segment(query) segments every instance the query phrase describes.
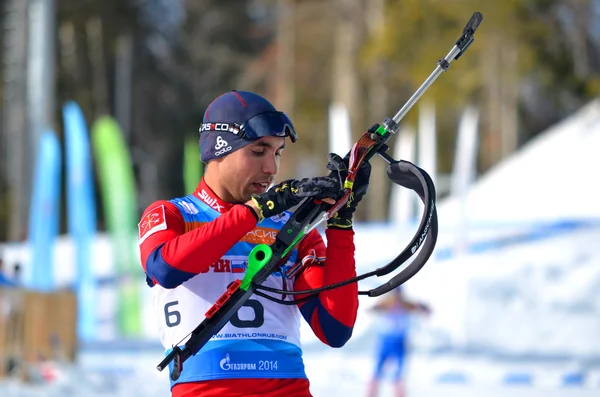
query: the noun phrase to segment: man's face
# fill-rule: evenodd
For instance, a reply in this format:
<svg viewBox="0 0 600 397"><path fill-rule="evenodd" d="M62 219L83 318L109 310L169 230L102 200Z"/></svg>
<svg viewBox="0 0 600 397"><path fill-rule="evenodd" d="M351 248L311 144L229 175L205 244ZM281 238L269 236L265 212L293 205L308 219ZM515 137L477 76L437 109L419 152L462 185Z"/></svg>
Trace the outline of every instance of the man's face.
<svg viewBox="0 0 600 397"><path fill-rule="evenodd" d="M224 189L230 196L231 201L236 202L245 202L250 200L252 194L259 194L265 192L272 183L278 171L280 162L280 157L285 145L285 138L281 137L264 137L226 156L218 161L219 182Z"/></svg>

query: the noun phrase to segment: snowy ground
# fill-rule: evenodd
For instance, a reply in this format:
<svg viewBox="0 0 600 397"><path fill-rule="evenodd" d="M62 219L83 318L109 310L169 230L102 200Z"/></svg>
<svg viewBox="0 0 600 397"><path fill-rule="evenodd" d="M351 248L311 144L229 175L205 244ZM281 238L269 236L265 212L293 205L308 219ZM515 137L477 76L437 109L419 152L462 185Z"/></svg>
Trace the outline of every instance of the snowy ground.
<svg viewBox="0 0 600 397"><path fill-rule="evenodd" d="M545 363L507 362L501 363L490 360L450 356L432 356L416 353L410 359L408 369L408 397L460 396L465 397L475 396L548 397L590 397L600 395L600 368L580 369L580 378L573 373L573 367L566 363ZM0 383L0 395L4 397L59 397L134 396L156 397L169 395L167 374L156 371L155 366L160 360L160 348L119 353L108 351L87 352L82 355L78 367L58 370L56 379L50 383L28 386L11 382ZM305 359L308 374L311 381L311 389L314 397L364 397L373 362L368 352L348 353L342 349L307 353ZM390 384L384 383L379 396L392 396ZM512 373L513 385L502 384ZM564 383L568 376L571 372L570 382ZM532 376L527 382L527 374Z"/></svg>
<svg viewBox="0 0 600 397"><path fill-rule="evenodd" d="M414 322L412 342L415 350L407 365L408 397L458 396L463 397L585 397L600 396L600 247L600 224L591 225L555 225L551 227L524 227L478 231L471 236L472 244L468 255L455 256L450 251L452 233L441 234L436 255L419 274L405 285L405 290L411 297L426 301L433 309L432 316ZM130 347L122 351L102 349L83 350L77 368L59 368L56 379L52 383L28 386L10 382L0 382L0 397L133 396L156 397L169 395L167 374L155 370L163 352L157 345L139 350ZM361 297L358 321L352 339L341 349L326 349L318 342L304 323L302 332L306 367L314 397L336 396L351 397L364 396L373 366L376 320L366 310L375 300ZM385 228L372 226L359 230L357 240L357 260L361 271L371 270L386 263L402 249L410 237ZM146 314L145 329L152 330L145 338L156 341L154 319ZM386 280L361 281L361 289L373 287ZM393 396L387 384L381 391L380 396ZM372 250L373 246L390 247L390 250Z"/></svg>

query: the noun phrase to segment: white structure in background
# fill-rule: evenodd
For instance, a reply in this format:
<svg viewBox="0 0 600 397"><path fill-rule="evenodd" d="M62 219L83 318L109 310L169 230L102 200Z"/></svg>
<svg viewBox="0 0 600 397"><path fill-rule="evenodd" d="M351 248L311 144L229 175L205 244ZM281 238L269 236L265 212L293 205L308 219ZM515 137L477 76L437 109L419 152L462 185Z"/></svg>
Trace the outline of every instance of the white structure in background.
<svg viewBox="0 0 600 397"><path fill-rule="evenodd" d="M450 192L451 196L458 198L459 206L459 215L458 224L456 228L456 247L459 252L464 252L468 243L468 220L466 204L466 198L468 189L476 175L477 156L479 147L478 142L478 132L479 110L472 106L469 106L463 111L458 130L458 135L456 145Z"/></svg>
<svg viewBox="0 0 600 397"><path fill-rule="evenodd" d="M391 190L390 209L390 216L391 222L398 225L405 226L413 220L415 211L415 204L418 199L416 193L396 184L392 184ZM413 127L404 124L397 133L394 144L393 157L397 160L403 160L415 163L415 143L416 133Z"/></svg>
<svg viewBox="0 0 600 397"><path fill-rule="evenodd" d="M411 162L423 169L430 175L435 185L437 177L437 149L435 107L433 103L428 100L419 105L418 124L418 136L413 127L409 126L402 126L398 132L394 147L394 158ZM405 226L415 221L415 214L420 214L423 207L415 192L409 190L393 184L391 193L390 208L390 217L392 223Z"/></svg>
<svg viewBox="0 0 600 397"><path fill-rule="evenodd" d="M443 333L449 345L519 355L529 354L600 357L600 340L592 335L600 334L600 288L600 253L597 247L600 236L600 189L597 173L600 168L600 100L594 100L574 114L548 129L490 170L462 194L452 195L439 203L438 210L441 232L436 252L446 254L427 264L419 274L406 285L417 297L430 301L433 310L430 327ZM461 207L468 220L468 254L461 256L447 254L455 239L453 235L461 219Z"/></svg>
<svg viewBox="0 0 600 397"><path fill-rule="evenodd" d="M577 112L551 127L545 132L539 135L481 177L475 185L467 191L465 203L470 222L485 223L519 223L541 221L575 219L600 219L600 190L598 172L600 168L600 100L594 100ZM445 225L456 225L459 221L461 197L452 196L437 205L440 218Z"/></svg>
<svg viewBox="0 0 600 397"><path fill-rule="evenodd" d="M425 170L430 176L435 184L437 181L437 141L436 120L435 107L432 101L425 101L419 105L418 122L418 156L416 165Z"/></svg>
<svg viewBox="0 0 600 397"><path fill-rule="evenodd" d="M329 108L328 144L329 153L335 153L343 157L349 152L352 146L351 125L350 116L347 108L342 104L331 104Z"/></svg>

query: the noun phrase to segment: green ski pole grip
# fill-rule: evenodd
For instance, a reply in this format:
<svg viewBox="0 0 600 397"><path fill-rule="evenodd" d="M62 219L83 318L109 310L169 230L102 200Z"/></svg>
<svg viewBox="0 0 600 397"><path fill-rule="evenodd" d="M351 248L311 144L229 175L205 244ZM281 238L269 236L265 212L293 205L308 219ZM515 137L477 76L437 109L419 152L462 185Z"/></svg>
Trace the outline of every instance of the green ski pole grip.
<svg viewBox="0 0 600 397"><path fill-rule="evenodd" d="M270 260L273 254L272 248L265 244L259 244L251 251L248 260L248 265L247 270L245 276L242 281L240 288L247 291L250 284L255 276Z"/></svg>

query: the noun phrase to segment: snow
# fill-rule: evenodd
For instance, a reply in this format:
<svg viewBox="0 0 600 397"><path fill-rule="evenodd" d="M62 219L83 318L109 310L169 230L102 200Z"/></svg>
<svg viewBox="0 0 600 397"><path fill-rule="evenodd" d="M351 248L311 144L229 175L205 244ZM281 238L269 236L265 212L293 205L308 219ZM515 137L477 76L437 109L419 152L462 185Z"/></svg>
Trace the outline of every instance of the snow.
<svg viewBox="0 0 600 397"><path fill-rule="evenodd" d="M469 221L474 223L497 222L506 223L544 221L550 219L600 219L600 190L597 181L597 172L600 168L600 156L596 155L600 144L600 100L594 100L574 114L553 126L529 142L480 178L467 194L466 201L461 203L458 198L451 198L438 204L440 224L455 225L459 223L460 208L463 203L466 207Z"/></svg>
<svg viewBox="0 0 600 397"><path fill-rule="evenodd" d="M600 389L600 296L600 250L596 244L600 239L600 225L592 222L557 228L515 227L473 233L484 248L463 254L453 254L451 229L440 233L437 254L419 274L404 285L408 297L425 301L433 310L431 316L415 318L411 340L412 354L407 366L408 397L449 396L586 396L599 395ZM17 397L36 396L60 397L65 396L130 395L131 391L150 397L168 395L168 375L155 369L162 356L162 348L155 343L152 313L145 307L145 323L149 329L139 350L122 341L110 348L83 349L77 367L58 367L56 381L42 386L30 386L7 382L0 383L0 395ZM314 396L364 396L374 365L377 320L367 309L377 300L361 296L357 325L352 339L342 349L330 349L321 344L304 324L302 330L306 369ZM410 231L366 225L357 227L357 253L359 272L383 265L401 250L410 237ZM361 289L370 288L385 280L360 282ZM379 395L391 395L390 383L386 381ZM376 240L389 250L372 250ZM505 384L509 379L522 380L521 384Z"/></svg>
<svg viewBox="0 0 600 397"><path fill-rule="evenodd" d="M448 396L583 397L600 395L600 248L600 190L592 177L593 171L600 170L600 157L595 152L600 145L600 101L594 101L579 113L559 124L498 166L472 187L467 197L468 221L467 245L457 246L458 202L451 198L439 204L440 235L434 255L421 271L403 286L408 297L423 301L433 309L430 317L415 317L411 335L411 354L407 367L408 397ZM111 395L116 396L143 395L148 397L169 395L167 374L154 369L162 357L152 310L148 304L143 307L144 334L140 338L147 345L139 350L115 340L114 348L83 349L77 367L59 366L52 371L57 377L52 383L40 385L24 385L9 381L0 382L0 395L13 397L46 396L50 397ZM373 368L377 320L367 309L377 300L361 296L357 324L351 340L341 349L328 348L318 341L305 323L301 327L307 373L315 396L364 396ZM356 224L356 256L358 272L370 271L387 263L403 249L416 229L415 225ZM55 251L55 279L58 286L73 282L74 268L71 241L61 238ZM117 304L109 282L102 285L100 299L103 303L100 331L102 341L115 339L114 310ZM96 259L92 264L96 277L110 280L113 275L113 253L106 237L100 235L95 244ZM27 264L27 247L12 245L3 248L8 266L17 261ZM391 276L369 280L359 282L360 290L372 288L386 281ZM149 288L140 280L143 302L151 302ZM387 381L380 396L393 395Z"/></svg>

